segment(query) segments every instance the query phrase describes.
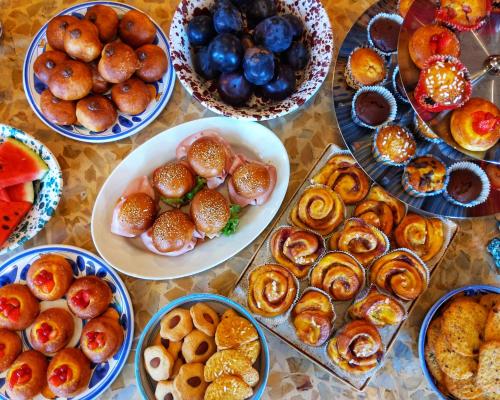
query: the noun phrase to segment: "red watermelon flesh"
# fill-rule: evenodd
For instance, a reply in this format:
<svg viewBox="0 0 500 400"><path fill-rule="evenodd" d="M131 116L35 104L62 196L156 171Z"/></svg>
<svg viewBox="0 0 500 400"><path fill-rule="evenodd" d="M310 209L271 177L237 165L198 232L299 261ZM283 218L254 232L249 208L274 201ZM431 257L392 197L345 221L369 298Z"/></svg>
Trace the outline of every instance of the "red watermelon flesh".
<svg viewBox="0 0 500 400"><path fill-rule="evenodd" d="M8 200L15 202L20 201L24 201L32 203L34 202L34 188L32 182L27 182L5 188L4 189L0 189L5 191L8 197Z"/></svg>
<svg viewBox="0 0 500 400"><path fill-rule="evenodd" d="M45 174L48 170L47 164L32 150L27 146L15 139L11 138L7 138L0 146L0 188L3 188L27 182L42 179Z"/></svg>
<svg viewBox="0 0 500 400"><path fill-rule="evenodd" d="M18 202L9 202L0 200L0 245L3 245L22 220L27 213L31 209L32 205L31 203L22 201Z"/></svg>
<svg viewBox="0 0 500 400"><path fill-rule="evenodd" d="M10 201L10 199L6 189L0 189L0 200L5 201Z"/></svg>

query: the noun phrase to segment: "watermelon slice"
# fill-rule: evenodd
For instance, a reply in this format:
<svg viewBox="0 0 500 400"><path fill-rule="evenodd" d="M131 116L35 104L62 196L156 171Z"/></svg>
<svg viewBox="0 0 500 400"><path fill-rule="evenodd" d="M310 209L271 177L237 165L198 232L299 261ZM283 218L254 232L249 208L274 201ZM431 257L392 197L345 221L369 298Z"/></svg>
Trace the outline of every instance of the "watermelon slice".
<svg viewBox="0 0 500 400"><path fill-rule="evenodd" d="M8 197L8 200L15 202L20 201L24 201L32 203L34 202L34 189L33 182L27 182L23 183L1 189L5 191Z"/></svg>
<svg viewBox="0 0 500 400"><path fill-rule="evenodd" d="M10 201L10 198L6 190L7 189L0 189L0 200L5 201Z"/></svg>
<svg viewBox="0 0 500 400"><path fill-rule="evenodd" d="M22 220L27 213L31 209L32 205L31 203L22 201L18 202L9 202L0 200L0 245L3 245Z"/></svg>
<svg viewBox="0 0 500 400"><path fill-rule="evenodd" d="M11 138L7 138L0 146L0 188L4 188L22 183L29 182L42 179L48 170L47 164L32 150L27 146L15 139Z"/></svg>

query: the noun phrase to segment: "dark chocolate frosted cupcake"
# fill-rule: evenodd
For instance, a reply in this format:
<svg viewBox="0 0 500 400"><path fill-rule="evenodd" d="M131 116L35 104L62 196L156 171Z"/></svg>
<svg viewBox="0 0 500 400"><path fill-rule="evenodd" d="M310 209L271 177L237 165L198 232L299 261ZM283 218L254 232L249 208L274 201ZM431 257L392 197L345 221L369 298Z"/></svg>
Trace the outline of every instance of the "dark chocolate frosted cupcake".
<svg viewBox="0 0 500 400"><path fill-rule="evenodd" d="M469 162L460 162L452 165L449 169L449 181L443 196L449 201L454 204L465 207L473 207L486 201L489 195L490 189L490 184L486 173L476 164Z"/></svg>
<svg viewBox="0 0 500 400"><path fill-rule="evenodd" d="M396 100L390 91L383 87L379 86L366 86L357 91L353 98L351 114L355 123L361 126L372 129L376 129L389 123L394 120L397 110Z"/></svg>
<svg viewBox="0 0 500 400"><path fill-rule="evenodd" d="M372 18L367 28L369 43L386 55L390 55L397 52L399 34L401 26L403 22L403 18L397 14L381 13Z"/></svg>

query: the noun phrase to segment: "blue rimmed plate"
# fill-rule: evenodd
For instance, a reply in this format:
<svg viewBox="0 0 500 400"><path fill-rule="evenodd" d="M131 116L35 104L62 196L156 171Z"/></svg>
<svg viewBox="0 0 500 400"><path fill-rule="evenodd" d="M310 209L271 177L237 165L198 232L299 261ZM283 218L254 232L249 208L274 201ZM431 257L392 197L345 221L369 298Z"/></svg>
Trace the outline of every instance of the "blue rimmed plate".
<svg viewBox="0 0 500 400"><path fill-rule="evenodd" d="M38 56L47 50L46 32L48 21L36 34L27 51L23 67L23 85L27 99L37 116L49 127L62 135L76 140L93 143L102 143L115 141L131 136L143 129L153 121L165 107L173 92L175 81L175 75L170 56L170 49L167 37L158 24L152 20L157 30L157 34L154 43L164 50L168 58L168 69L162 79L153 83L156 89L157 95L144 112L138 115L132 116L118 112L118 119L114 126L103 132L93 132L79 125L68 125L62 126L54 124L44 117L40 109L40 94L47 88L35 75L33 69L34 62ZM93 1L79 4L61 11L58 15L72 15L81 19L85 14L88 8L95 5L106 5L112 7L120 17L129 10L137 8L132 6L116 2L106 1Z"/></svg>
<svg viewBox="0 0 500 400"><path fill-rule="evenodd" d="M87 390L72 399L77 400L88 400L95 399L107 389L118 376L125 364L131 349L134 331L134 317L131 299L123 282L116 272L101 259L90 252L73 246L57 245L48 245L30 249L16 255L8 260L0 266L0 286L16 282L25 283L27 272L32 262L37 259L40 255L48 253L56 253L66 258L73 267L74 276L79 277L89 275L96 275L107 282L113 293L112 307L120 314L120 322L124 330L124 341L120 350L108 361L98 364L92 364L92 374ZM0 398L7 399L4 375L0 380ZM26 350L29 346L24 334L23 339L23 346Z"/></svg>
<svg viewBox="0 0 500 400"><path fill-rule="evenodd" d="M443 394L439 389L427 366L424 354L427 332L429 325L441 308L452 298L457 295L474 296L492 293L500 294L500 287L496 287L491 285L470 285L455 289L446 294L437 301L428 311L424 319L420 330L418 342L418 355L422 371L432 389L438 396L442 400L453 400L454 397Z"/></svg>
<svg viewBox="0 0 500 400"><path fill-rule="evenodd" d="M0 256L9 252L20 246L35 236L45 225L52 217L59 203L62 193L63 182L61 169L56 158L48 148L33 137L22 131L7 125L0 124L0 142L2 142L7 138L12 137L26 145L40 156L48 166L49 170L45 175L42 180L36 182L35 187L35 197L33 205L31 209L7 240L0 248Z"/></svg>
<svg viewBox="0 0 500 400"><path fill-rule="evenodd" d="M256 362L260 377L258 384L253 388L254 394L248 400L258 400L262 397L266 387L270 368L270 361L268 345L263 330L250 313L243 307L228 298L214 294L201 293L188 295L177 299L162 308L153 316L144 329L140 337L136 350L134 365L136 381L139 392L144 399L154 399L155 383L149 376L145 369L143 361L143 355L144 351L152 342L160 330L160 323L162 318L169 312L174 309L179 307L188 308L193 305L201 302L206 303L221 315L228 308L233 309L243 317L250 321L257 330L261 344L261 352L259 357Z"/></svg>

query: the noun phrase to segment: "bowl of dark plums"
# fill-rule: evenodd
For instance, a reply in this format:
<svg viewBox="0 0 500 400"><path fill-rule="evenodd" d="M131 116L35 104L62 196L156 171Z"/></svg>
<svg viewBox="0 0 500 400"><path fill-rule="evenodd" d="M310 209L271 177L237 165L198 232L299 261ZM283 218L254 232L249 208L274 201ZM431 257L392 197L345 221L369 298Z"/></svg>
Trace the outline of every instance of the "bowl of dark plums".
<svg viewBox="0 0 500 400"><path fill-rule="evenodd" d="M174 13L170 34L172 63L179 79L189 93L209 109L219 114L247 120L266 120L285 115L298 109L314 95L327 76L333 53L333 36L328 15L319 0L182 0Z"/></svg>

